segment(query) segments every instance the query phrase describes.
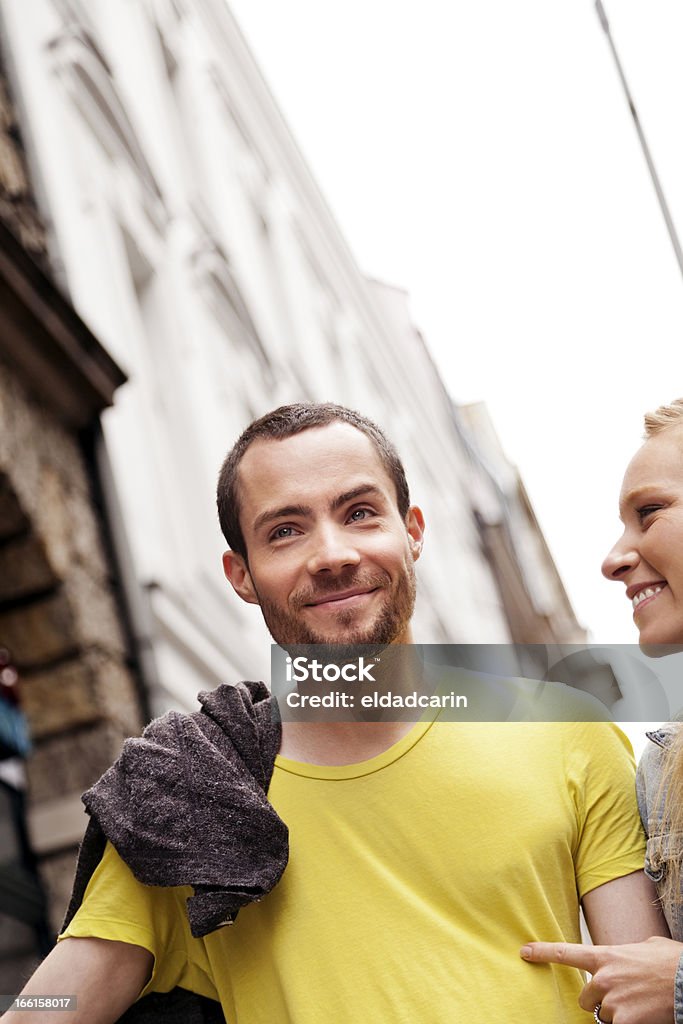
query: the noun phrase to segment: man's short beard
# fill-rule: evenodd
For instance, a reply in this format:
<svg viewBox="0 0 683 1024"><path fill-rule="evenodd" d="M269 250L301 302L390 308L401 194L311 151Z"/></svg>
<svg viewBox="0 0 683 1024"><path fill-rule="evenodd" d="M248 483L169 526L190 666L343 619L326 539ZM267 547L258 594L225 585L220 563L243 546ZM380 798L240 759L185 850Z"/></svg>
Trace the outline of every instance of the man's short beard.
<svg viewBox="0 0 683 1024"><path fill-rule="evenodd" d="M276 643L285 648L289 645L305 645L330 644L348 649L350 658L356 645L375 645L379 651L395 641L406 629L412 617L416 595L415 571L409 562L392 591L388 574L372 575L350 573L336 578L334 586L327 589L318 588L314 593L293 595L293 603L302 607L309 603L306 599L331 595L360 586L383 590L386 595L381 611L368 626L358 626L348 632L337 632L338 640L333 636L326 636L308 627L297 613L288 611L257 593L262 613L267 627ZM337 612L335 626L351 626L357 614L352 609Z"/></svg>

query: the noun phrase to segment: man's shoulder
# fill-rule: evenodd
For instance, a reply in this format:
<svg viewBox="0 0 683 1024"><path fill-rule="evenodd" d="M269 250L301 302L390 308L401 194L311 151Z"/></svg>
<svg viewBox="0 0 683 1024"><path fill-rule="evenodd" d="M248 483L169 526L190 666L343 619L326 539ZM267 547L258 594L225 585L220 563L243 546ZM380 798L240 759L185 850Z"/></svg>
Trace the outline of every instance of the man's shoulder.
<svg viewBox="0 0 683 1024"><path fill-rule="evenodd" d="M201 711L191 714L172 711L149 725L142 736L127 741L118 760L82 798L98 829L113 845L139 881L147 885L174 887L190 884L197 890L187 906L194 934L204 934L235 915L240 907L270 891L280 878L288 858L288 830L268 801L267 792L280 740L280 726L264 683L224 686L199 696ZM80 853L90 871L95 857L90 855L90 837Z"/></svg>

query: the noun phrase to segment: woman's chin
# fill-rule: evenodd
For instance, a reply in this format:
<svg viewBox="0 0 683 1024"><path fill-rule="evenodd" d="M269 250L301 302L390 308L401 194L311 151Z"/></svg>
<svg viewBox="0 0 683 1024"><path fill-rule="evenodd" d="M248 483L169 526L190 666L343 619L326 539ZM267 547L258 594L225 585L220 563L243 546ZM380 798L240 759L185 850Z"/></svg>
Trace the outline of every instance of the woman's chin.
<svg viewBox="0 0 683 1024"><path fill-rule="evenodd" d="M641 634L639 641L639 645L642 652L646 657L653 658L659 658L669 656L683 651L683 637L672 637L666 638L664 635L660 638L646 634Z"/></svg>

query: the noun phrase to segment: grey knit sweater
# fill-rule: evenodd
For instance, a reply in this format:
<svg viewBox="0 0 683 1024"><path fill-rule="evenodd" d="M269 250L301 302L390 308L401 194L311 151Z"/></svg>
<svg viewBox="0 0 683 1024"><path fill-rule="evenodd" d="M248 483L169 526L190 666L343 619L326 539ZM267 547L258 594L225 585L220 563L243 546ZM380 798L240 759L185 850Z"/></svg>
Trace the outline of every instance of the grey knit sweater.
<svg viewBox="0 0 683 1024"><path fill-rule="evenodd" d="M268 802L266 796L281 738L281 725L276 702L262 682L245 682L198 694L202 710L189 715L171 712L152 722L140 737L127 740L117 761L82 798L91 817L81 847L71 899L63 927L70 922L81 903L88 882L109 840L140 882L154 886L192 885L194 893L186 903L192 935L199 937L234 921L239 908L266 895L278 882L287 864L288 830ZM152 994L135 1003L120 1020L124 1023L215 1024L224 1020L219 1004L178 988L167 994Z"/></svg>

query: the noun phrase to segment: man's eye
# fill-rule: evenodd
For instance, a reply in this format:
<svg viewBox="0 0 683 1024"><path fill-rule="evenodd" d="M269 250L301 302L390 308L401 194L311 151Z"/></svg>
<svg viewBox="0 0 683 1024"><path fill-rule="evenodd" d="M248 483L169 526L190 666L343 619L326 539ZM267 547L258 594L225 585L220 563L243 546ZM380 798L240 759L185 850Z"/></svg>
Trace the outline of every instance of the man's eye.
<svg viewBox="0 0 683 1024"><path fill-rule="evenodd" d="M281 526L276 529L271 536L271 538L276 540L281 539L286 539L294 535L294 528L291 526Z"/></svg>
<svg viewBox="0 0 683 1024"><path fill-rule="evenodd" d="M370 510L366 508L360 508L353 510L349 517L350 520L356 522L362 521L366 519L371 517L374 513Z"/></svg>

